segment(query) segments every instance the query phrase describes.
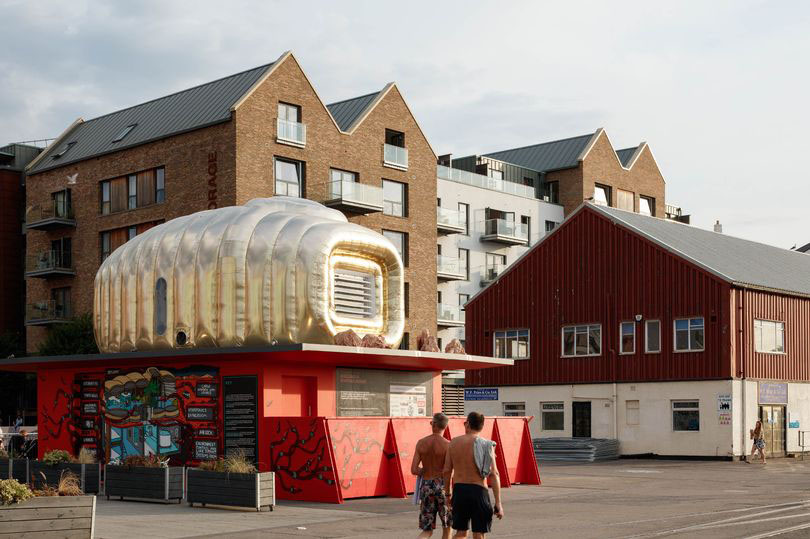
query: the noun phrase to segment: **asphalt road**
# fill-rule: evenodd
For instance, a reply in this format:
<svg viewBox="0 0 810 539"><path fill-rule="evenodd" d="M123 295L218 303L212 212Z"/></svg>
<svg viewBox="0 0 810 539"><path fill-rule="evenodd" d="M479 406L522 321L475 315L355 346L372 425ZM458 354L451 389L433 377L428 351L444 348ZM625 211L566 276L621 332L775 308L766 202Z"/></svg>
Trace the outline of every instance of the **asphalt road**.
<svg viewBox="0 0 810 539"><path fill-rule="evenodd" d="M506 517L494 523L491 537L620 538L686 537L713 538L747 537L753 539L810 537L810 460L779 459L770 461L767 465L731 462L627 460L585 465L546 465L541 467L542 486L517 486L504 490ZM135 536L175 538L192 537L253 539L273 537L416 537L416 511L408 500L375 498L349 501L341 506L283 502L272 512L264 513L131 502L105 501L99 498L96 537L114 539Z"/></svg>

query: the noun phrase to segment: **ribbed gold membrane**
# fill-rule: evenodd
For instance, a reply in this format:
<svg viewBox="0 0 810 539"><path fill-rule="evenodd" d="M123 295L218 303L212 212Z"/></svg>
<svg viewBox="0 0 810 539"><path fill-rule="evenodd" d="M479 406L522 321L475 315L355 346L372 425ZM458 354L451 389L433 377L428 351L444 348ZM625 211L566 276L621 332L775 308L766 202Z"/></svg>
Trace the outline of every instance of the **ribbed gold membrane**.
<svg viewBox="0 0 810 539"><path fill-rule="evenodd" d="M353 328L359 335L369 334L381 335L390 346L398 346L404 328L403 295L403 265L397 250L385 237L362 226L350 223L342 213L306 199L279 197L252 200L245 205L209 210L177 218L142 233L115 250L101 265L95 279L94 302L94 333L100 351L107 352L192 347L257 346L276 343L332 343L335 333ZM377 293L377 316L363 318L337 314L333 299L334 269L358 270L374 276ZM166 284L165 328L161 334L156 314L156 288L161 278Z"/></svg>

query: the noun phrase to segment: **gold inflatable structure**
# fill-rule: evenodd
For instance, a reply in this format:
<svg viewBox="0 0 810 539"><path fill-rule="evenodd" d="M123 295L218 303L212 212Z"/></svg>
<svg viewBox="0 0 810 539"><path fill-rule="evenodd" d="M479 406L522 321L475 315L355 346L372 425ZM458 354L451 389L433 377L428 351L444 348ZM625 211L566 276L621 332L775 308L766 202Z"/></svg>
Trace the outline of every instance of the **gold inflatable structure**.
<svg viewBox="0 0 810 539"><path fill-rule="evenodd" d="M94 327L97 344L102 353L185 347L219 347L298 343L333 343L335 334L350 329L361 335L380 335L389 346L397 347L404 328L403 295L403 263L394 245L382 235L347 220L342 213L309 200L287 197L255 199L242 206L224 207L177 218L146 231L119 247L103 262L96 275L94 294Z"/></svg>

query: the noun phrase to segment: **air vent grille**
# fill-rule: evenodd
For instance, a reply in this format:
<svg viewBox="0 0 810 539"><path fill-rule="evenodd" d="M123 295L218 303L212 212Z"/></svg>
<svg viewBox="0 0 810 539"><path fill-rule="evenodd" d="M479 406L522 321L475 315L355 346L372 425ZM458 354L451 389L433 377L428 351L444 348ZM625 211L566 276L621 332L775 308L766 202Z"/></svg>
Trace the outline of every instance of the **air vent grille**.
<svg viewBox="0 0 810 539"><path fill-rule="evenodd" d="M337 268L334 274L333 302L336 313L347 316L364 319L373 319L377 314L375 279L373 273Z"/></svg>

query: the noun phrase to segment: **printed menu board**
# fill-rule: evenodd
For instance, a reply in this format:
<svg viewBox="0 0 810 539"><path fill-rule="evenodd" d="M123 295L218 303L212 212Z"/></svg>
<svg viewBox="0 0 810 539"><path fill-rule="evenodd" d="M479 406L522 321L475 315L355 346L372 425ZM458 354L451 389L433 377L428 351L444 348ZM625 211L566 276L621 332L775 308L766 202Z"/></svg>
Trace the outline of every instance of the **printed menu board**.
<svg viewBox="0 0 810 539"><path fill-rule="evenodd" d="M257 448L258 436L258 382L256 376L230 376L223 378L224 436L224 447L226 456L230 455L235 451L239 450L250 460L258 462Z"/></svg>

